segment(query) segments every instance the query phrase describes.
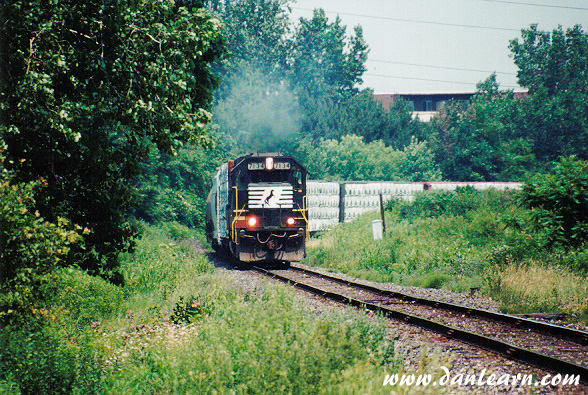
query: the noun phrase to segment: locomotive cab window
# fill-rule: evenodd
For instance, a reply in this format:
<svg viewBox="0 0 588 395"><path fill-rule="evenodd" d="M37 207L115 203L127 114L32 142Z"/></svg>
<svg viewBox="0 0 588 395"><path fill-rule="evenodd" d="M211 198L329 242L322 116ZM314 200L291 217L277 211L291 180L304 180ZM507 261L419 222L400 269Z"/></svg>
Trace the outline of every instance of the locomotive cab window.
<svg viewBox="0 0 588 395"><path fill-rule="evenodd" d="M269 171L262 170L258 171L253 171L249 172L250 182L254 183L275 182L289 182L289 177L290 171L286 170L277 170Z"/></svg>
<svg viewBox="0 0 588 395"><path fill-rule="evenodd" d="M303 173L300 171L293 171L292 174L292 179L293 177L292 183L296 188L300 188L303 184Z"/></svg>

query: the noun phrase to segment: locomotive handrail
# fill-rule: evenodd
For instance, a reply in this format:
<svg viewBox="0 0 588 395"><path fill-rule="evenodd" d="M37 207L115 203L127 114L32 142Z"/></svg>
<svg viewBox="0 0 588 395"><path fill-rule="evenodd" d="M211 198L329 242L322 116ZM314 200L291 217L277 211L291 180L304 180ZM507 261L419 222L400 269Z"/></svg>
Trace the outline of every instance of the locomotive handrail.
<svg viewBox="0 0 588 395"><path fill-rule="evenodd" d="M233 240L234 243L237 243L236 224L237 220L240 220L245 219L240 215L243 213L249 211L244 209L246 205L246 203L244 204L242 209L240 210L239 211L238 200L238 188L239 187L235 186L231 188L236 190L235 191L235 214L236 214L232 222L231 227L231 236Z"/></svg>
<svg viewBox="0 0 588 395"><path fill-rule="evenodd" d="M294 210L294 211L298 211L301 213L302 217L306 224L306 240L310 239L309 238L309 222L305 214L307 212L306 205L307 196L305 195L304 195L302 201L303 199L303 206L301 209L297 202L298 210Z"/></svg>

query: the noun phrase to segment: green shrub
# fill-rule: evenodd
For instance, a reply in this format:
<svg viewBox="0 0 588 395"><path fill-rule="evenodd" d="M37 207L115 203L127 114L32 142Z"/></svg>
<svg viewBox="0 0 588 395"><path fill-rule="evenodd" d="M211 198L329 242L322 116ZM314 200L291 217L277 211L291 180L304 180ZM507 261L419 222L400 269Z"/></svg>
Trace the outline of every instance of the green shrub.
<svg viewBox="0 0 588 395"><path fill-rule="evenodd" d="M167 225L157 227L149 226L144 229L144 233L141 241L133 254L125 254L122 259L121 270L124 274L126 281L125 292L129 295L142 295L152 293L156 293L164 299L177 288L178 283L189 280L201 274L213 272L214 267L200 252L193 250L191 246L185 246L169 238L169 234L177 235L175 230L171 232ZM186 229L178 225L172 225L172 229Z"/></svg>
<svg viewBox="0 0 588 395"><path fill-rule="evenodd" d="M211 313L213 308L212 303L208 302L203 303L196 297L191 297L185 298L181 296L175 306L172 314L170 318L170 321L177 324L185 323L189 324Z"/></svg>
<svg viewBox="0 0 588 395"><path fill-rule="evenodd" d="M410 219L431 217L432 218L443 216L465 216L472 212L479 209L486 210L493 212L500 212L506 208L512 206L515 196L515 191L499 191L492 189L478 191L469 185L464 187L458 187L454 190L444 190L424 191L416 194L413 201L399 200L392 200L388 202L387 210L402 218Z"/></svg>
<svg viewBox="0 0 588 395"><path fill-rule="evenodd" d="M177 222L165 222L160 225L166 232L166 235L170 238L174 240L180 240L189 239L197 236L197 232L190 228Z"/></svg>
<svg viewBox="0 0 588 395"><path fill-rule="evenodd" d="M80 269L57 269L48 282L39 287L39 300L18 320L13 320L0 331L0 379L10 383L21 392L25 394L34 393L45 394L98 393L100 388L102 350L94 328L99 327L100 323L119 315L124 308L123 292L120 288L99 277L90 276Z"/></svg>
<svg viewBox="0 0 588 395"><path fill-rule="evenodd" d="M38 182L24 183L15 182L12 172L8 172L3 165L4 160L0 152L0 318L0 322L7 322L11 320L25 319L28 314L41 300L41 287L52 281L53 272L63 264L71 246L82 241L82 235L75 232L67 219L59 217L56 224L43 219L35 208L34 191L43 186L44 180ZM81 234L81 227L76 227ZM90 233L86 228L83 233Z"/></svg>
<svg viewBox="0 0 588 395"><path fill-rule="evenodd" d="M520 199L522 205L531 210L531 217L537 234L541 235L543 244L547 246L579 247L588 240L588 162L578 160L574 157L560 159L555 168L554 175L537 175L528 180L523 186Z"/></svg>
<svg viewBox="0 0 588 395"><path fill-rule="evenodd" d="M583 275L588 275L588 247L580 248L568 251L562 256L563 263L571 269Z"/></svg>
<svg viewBox="0 0 588 395"><path fill-rule="evenodd" d="M57 324L45 321L53 319L46 314L41 314L35 321L22 326L7 326L0 329L0 377L0 381L11 383L11 387L24 394L89 394L99 392L101 371L98 352L94 342L94 335L86 331L66 334Z"/></svg>
<svg viewBox="0 0 588 395"><path fill-rule="evenodd" d="M115 317L125 310L125 304L123 288L115 285L100 277L89 275L83 271L69 268L58 271L55 281L45 287L48 301L47 308L51 310L61 309L61 317L71 317L70 321L74 321L78 327L90 326L92 322L101 321L108 317Z"/></svg>

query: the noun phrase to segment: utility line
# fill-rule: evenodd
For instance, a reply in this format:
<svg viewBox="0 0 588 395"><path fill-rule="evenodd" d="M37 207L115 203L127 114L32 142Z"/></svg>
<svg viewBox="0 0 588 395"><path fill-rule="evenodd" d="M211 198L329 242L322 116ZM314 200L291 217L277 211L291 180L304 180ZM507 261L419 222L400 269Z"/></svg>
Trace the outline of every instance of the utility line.
<svg viewBox="0 0 588 395"><path fill-rule="evenodd" d="M471 83L460 81L452 81L433 79L419 78L415 77L397 76L377 74L368 73L364 73L363 76L381 77L398 79L413 80L432 82L436 82L465 85L472 86L478 85L476 83ZM513 89L517 87L510 85L501 85L501 87L511 88Z"/></svg>
<svg viewBox="0 0 588 395"><path fill-rule="evenodd" d="M323 9L325 13L360 17L394 21L412 23L417 23L435 25L454 27L481 29L489 30L506 31L515 32L519 33L520 29L507 28L487 26L471 25L448 23L439 22L408 19L387 17L370 15L339 12L325 10ZM315 11L309 8L295 7L290 8L299 10L308 11Z"/></svg>
<svg viewBox="0 0 588 395"><path fill-rule="evenodd" d="M565 6L557 5L551 5L532 3L526 3L517 1L497 0L480 0L482 1L498 3L509 4L528 6L531 6L549 8L562 9L579 10L588 11L588 8L582 7Z"/></svg>
<svg viewBox="0 0 588 395"><path fill-rule="evenodd" d="M389 61L370 59L368 58L367 62L374 62L392 64L396 64L420 67L450 70L461 71L480 72L487 73L491 73L495 72L498 74L507 75L511 75L515 76L517 73L496 71L480 70L475 69L457 68L440 66L436 66L420 64L411 63L394 61Z"/></svg>

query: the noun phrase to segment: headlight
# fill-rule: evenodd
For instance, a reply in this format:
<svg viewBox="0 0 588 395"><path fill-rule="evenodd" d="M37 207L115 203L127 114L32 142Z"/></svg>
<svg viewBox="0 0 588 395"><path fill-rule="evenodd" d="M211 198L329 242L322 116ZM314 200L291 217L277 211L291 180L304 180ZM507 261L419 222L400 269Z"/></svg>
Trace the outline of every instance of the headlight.
<svg viewBox="0 0 588 395"><path fill-rule="evenodd" d="M266 157L265 162L265 166L266 170L273 170L274 165L273 161L273 157Z"/></svg>
<svg viewBox="0 0 588 395"><path fill-rule="evenodd" d="M257 217L253 216L249 216L247 219L247 227L252 228L256 227L258 225L258 221Z"/></svg>

